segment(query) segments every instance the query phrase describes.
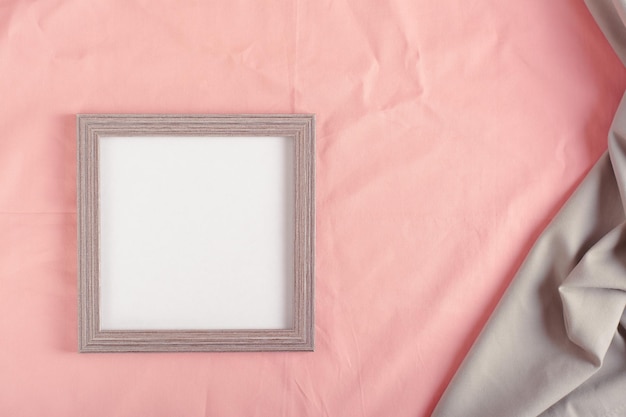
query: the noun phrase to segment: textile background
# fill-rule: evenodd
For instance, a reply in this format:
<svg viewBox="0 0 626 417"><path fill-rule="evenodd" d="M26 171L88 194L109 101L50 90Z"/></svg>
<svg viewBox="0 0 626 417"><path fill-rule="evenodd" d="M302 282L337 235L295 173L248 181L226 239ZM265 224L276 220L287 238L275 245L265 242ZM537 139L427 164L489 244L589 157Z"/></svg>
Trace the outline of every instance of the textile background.
<svg viewBox="0 0 626 417"><path fill-rule="evenodd" d="M428 0L267 0L192 1L100 0L0 0L0 416L97 416L428 416L535 239L607 147L607 132L626 83L626 72L581 0L529 0L525 2ZM253 113L304 112L317 114L317 224L316 351L311 353L77 354L75 113Z"/></svg>

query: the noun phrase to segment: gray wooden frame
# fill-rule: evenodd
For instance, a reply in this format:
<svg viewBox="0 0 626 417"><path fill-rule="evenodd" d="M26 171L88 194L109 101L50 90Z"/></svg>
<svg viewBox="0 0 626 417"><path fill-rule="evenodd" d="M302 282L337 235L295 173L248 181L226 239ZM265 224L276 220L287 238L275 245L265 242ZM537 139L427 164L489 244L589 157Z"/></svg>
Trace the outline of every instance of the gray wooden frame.
<svg viewBox="0 0 626 417"><path fill-rule="evenodd" d="M314 308L315 150L315 115L288 114L282 115L172 115L120 114L78 114L77 119L77 185L78 261L78 341L80 352L196 351L312 351L314 347ZM293 325L290 329L274 330L101 330L99 318L99 198L98 185L99 181L98 150L99 138L109 136L158 136L277 136L293 138L295 142L295 207Z"/></svg>

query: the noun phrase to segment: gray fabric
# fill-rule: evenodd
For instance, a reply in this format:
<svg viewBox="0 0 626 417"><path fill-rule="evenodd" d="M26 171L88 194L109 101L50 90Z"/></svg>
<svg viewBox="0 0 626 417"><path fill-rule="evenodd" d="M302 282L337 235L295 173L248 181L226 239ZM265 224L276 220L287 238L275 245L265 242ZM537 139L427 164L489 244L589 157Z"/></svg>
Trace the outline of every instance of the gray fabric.
<svg viewBox="0 0 626 417"><path fill-rule="evenodd" d="M626 16L626 0L585 0L585 3L611 45L624 64L626 64L626 27L624 23Z"/></svg>
<svg viewBox="0 0 626 417"><path fill-rule="evenodd" d="M598 162L538 240L440 401L433 415L437 417L483 417L530 416L607 417L626 416L626 231L626 99L622 99L609 134L608 151ZM626 0L587 0L588 7L622 61L626 64Z"/></svg>

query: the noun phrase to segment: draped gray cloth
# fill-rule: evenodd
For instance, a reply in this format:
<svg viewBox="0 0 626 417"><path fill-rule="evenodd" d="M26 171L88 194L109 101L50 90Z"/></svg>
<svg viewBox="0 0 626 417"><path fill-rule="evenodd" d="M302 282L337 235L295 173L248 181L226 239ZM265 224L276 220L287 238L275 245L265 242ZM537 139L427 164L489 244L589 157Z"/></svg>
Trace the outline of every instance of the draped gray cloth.
<svg viewBox="0 0 626 417"><path fill-rule="evenodd" d="M626 416L626 173L626 99L623 98L609 132L607 153L600 159L563 208L539 238L435 409L433 417L483 417L530 416L609 417ZM621 60L626 64L626 0L586 0L588 7Z"/></svg>

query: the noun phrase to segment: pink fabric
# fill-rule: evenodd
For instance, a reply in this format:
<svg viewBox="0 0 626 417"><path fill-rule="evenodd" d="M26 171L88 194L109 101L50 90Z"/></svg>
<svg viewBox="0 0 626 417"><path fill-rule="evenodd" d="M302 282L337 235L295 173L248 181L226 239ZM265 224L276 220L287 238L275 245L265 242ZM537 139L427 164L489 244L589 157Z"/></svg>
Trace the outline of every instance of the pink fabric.
<svg viewBox="0 0 626 417"><path fill-rule="evenodd" d="M478 1L353 0L287 1L5 0L0 3L0 416L428 416L534 239L606 147L606 132L626 83L626 73L580 0ZM315 353L77 354L76 341L75 112L245 113L310 112L318 115L316 349Z"/></svg>

